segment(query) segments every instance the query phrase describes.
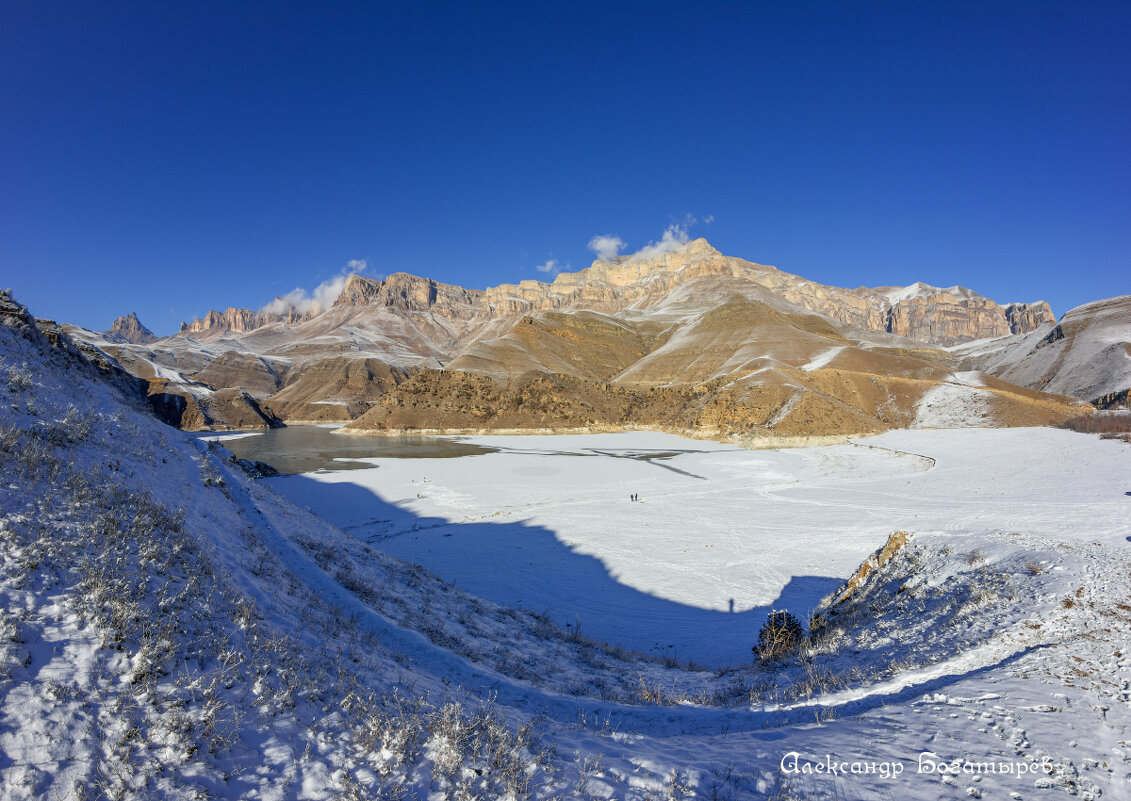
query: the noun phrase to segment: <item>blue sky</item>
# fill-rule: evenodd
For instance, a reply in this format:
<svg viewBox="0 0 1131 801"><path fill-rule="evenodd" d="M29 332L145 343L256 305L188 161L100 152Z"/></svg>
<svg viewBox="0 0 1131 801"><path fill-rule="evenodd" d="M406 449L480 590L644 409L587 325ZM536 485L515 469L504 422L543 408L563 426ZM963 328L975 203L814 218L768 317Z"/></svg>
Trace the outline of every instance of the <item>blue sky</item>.
<svg viewBox="0 0 1131 801"><path fill-rule="evenodd" d="M1131 4L1078 2L464 3L76 3L0 1L0 281L36 314L99 329L131 310L160 335L213 307L259 307L299 286L310 291L356 261L374 276L401 270L475 288L550 275L538 265L580 270L594 258L587 245L597 235L616 235L634 252L677 223L724 252L834 285L963 284L999 301L1047 299L1059 315L1079 303L1131 292L1131 90Z"/></svg>

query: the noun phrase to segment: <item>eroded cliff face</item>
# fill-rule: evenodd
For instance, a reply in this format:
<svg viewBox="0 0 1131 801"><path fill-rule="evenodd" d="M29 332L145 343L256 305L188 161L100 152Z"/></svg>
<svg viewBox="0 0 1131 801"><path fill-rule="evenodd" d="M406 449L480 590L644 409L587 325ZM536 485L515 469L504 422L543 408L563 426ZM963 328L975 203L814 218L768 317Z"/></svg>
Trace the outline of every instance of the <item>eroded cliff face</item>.
<svg viewBox="0 0 1131 801"><path fill-rule="evenodd" d="M478 290L471 290L404 273L395 273L382 280L373 280L356 274L348 278L334 306L347 306L360 307L372 304L409 311L419 311L432 310L442 315L459 319L466 319L473 315L481 303L484 293Z"/></svg>
<svg viewBox="0 0 1131 801"><path fill-rule="evenodd" d="M964 297L944 291L927 296L901 300L888 309L886 329L891 333L917 340L946 346L973 340L1008 335L1011 331L1011 326L1003 308L992 301L979 297Z"/></svg>
<svg viewBox="0 0 1131 801"><path fill-rule="evenodd" d="M257 400L241 389L227 388L214 391L191 391L184 386L164 379L155 379L148 382L148 401L156 416L169 424L187 431L265 429L282 426L282 421L260 406Z"/></svg>
<svg viewBox="0 0 1131 801"><path fill-rule="evenodd" d="M1024 334L1035 330L1043 325L1056 323L1056 318L1048 303L1044 301L1033 303L1017 303L1009 304L1005 309L1006 317L1010 322L1010 334Z"/></svg>
<svg viewBox="0 0 1131 801"><path fill-rule="evenodd" d="M294 315L276 315L239 308L231 307L222 312L214 310L210 311L203 317L188 323L182 322L179 330L180 334L192 335L221 332L242 333L249 332L272 322L297 322L300 318Z"/></svg>

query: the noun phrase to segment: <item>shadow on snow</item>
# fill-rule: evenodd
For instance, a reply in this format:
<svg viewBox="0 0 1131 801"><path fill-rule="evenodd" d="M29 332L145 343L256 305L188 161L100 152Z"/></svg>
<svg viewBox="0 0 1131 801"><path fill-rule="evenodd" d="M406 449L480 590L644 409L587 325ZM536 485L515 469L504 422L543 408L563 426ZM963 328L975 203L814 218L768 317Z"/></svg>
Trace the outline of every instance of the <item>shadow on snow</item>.
<svg viewBox="0 0 1131 801"><path fill-rule="evenodd" d="M385 501L367 489L351 483L323 483L299 474L268 481L277 491L299 504L307 506L354 536L398 558L417 563L463 590L497 603L546 613L557 623L588 636L647 653L711 667L749 663L757 632L771 609L788 609L804 620L821 599L844 583L842 578L823 576L793 576L771 605L747 608L745 599L730 599L728 611L699 608L666 599L622 584L598 558L578 552L561 542L549 528L520 522L453 523L438 517L423 517Z"/></svg>

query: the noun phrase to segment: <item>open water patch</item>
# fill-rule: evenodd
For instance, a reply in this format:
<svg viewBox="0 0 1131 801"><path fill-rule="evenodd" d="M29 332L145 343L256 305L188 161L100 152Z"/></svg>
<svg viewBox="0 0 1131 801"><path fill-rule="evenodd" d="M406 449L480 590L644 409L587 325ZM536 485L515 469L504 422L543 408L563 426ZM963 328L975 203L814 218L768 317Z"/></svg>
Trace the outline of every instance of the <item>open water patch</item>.
<svg viewBox="0 0 1131 801"><path fill-rule="evenodd" d="M269 430L249 436L245 434L208 438L216 439L240 458L269 464L281 473L290 474L371 468L372 464L356 460L376 458L449 458L490 453L497 449L463 441L457 438L414 435L345 436L333 433L335 429L316 425L293 425Z"/></svg>

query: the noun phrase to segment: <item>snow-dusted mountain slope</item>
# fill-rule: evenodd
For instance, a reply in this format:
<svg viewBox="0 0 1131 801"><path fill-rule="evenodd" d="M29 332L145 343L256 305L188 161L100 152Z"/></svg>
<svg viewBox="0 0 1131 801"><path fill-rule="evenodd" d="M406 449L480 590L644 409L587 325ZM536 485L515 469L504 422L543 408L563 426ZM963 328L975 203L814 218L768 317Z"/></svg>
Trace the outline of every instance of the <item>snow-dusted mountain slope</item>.
<svg viewBox="0 0 1131 801"><path fill-rule="evenodd" d="M1128 402L1127 394L1131 387L1131 294L1083 305L1067 312L1057 325L1047 324L1023 336L976 341L951 349L968 369L984 370L1013 383L1044 391L1067 395L1103 405Z"/></svg>
<svg viewBox="0 0 1131 801"><path fill-rule="evenodd" d="M161 425L81 359L48 343L25 313L4 300L0 330L0 599L0 797L7 799L120 798L647 798L886 797L916 799L1061 795L1126 796L1131 768L1127 641L1131 640L1126 524L1079 525L1068 502L1060 529L1031 528L1022 514L1000 529L992 491L983 481L948 526L897 538L825 601L811 641L783 661L707 672L647 659L559 627L543 615L499 607L388 556L250 480L225 451ZM1065 495L1121 491L1131 453L1122 443L1057 432L1079 439L1054 465ZM948 444L949 432L922 432L915 444L943 485L963 486L963 471L949 455L977 447L976 431ZM829 501L801 488L793 537L805 537L805 510ZM813 765L835 763L838 773L815 775ZM946 498L937 498L933 514L945 516ZM899 449L911 441L877 443Z"/></svg>

